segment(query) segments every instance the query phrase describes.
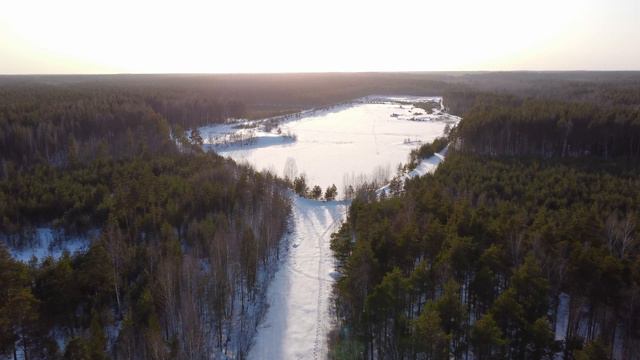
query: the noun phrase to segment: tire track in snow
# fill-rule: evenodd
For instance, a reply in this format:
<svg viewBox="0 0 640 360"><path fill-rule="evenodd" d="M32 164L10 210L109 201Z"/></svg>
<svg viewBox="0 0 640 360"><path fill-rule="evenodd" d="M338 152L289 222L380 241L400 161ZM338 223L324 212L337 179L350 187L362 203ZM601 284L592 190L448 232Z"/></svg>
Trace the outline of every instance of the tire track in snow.
<svg viewBox="0 0 640 360"><path fill-rule="evenodd" d="M313 280L324 281L322 282L332 283L335 281L330 279L325 279L320 275L317 276L309 274L295 267L295 263L286 263L281 266L288 267L292 271L298 274ZM347 211L345 211L340 213L337 217L333 218L333 220L324 231L323 233L319 235L316 232L316 236L320 239L326 235L329 230L333 230L332 233L335 232L336 228L342 223L342 219L346 218ZM293 247L296 248L301 244L298 243L294 243ZM317 246L321 246L321 242L319 241ZM322 256L322 253L319 255Z"/></svg>
<svg viewBox="0 0 640 360"><path fill-rule="evenodd" d="M308 274L290 265L286 265L284 266L288 266L290 270L300 275L310 279L313 280L321 281L327 283L331 283L334 281L327 279L323 279L320 277L313 275Z"/></svg>
<svg viewBox="0 0 640 360"><path fill-rule="evenodd" d="M317 243L319 251L318 262L318 272L317 276L318 282L318 293L316 317L316 331L314 343L313 355L314 359L318 359L320 349L322 321L322 302L324 287L324 282L322 278L324 259L323 240L329 231L334 232L336 225L341 218L345 215L341 213L338 217L334 217L332 222L327 227L322 234L319 235Z"/></svg>

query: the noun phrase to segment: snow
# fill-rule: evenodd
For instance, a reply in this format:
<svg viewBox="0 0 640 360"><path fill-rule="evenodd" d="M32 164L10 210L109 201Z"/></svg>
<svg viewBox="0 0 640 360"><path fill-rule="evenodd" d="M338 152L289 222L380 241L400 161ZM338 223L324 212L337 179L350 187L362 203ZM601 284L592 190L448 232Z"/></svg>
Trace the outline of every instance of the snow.
<svg viewBox="0 0 640 360"><path fill-rule="evenodd" d="M37 228L34 233L31 239L26 242L23 246L13 246L10 241L7 241L8 248L10 253L13 258L22 262L29 262L34 256L39 263L49 256L55 259L59 259L66 250L71 254L87 250L89 245L89 241L87 237L77 236L67 236L54 229L46 227L47 228Z"/></svg>
<svg viewBox="0 0 640 360"><path fill-rule="evenodd" d="M625 331L622 323L618 323L615 329L612 358L614 360L621 360L625 358L624 347L624 337Z"/></svg>
<svg viewBox="0 0 640 360"><path fill-rule="evenodd" d="M440 110L435 114L419 116L420 121L409 121L416 116L412 112L417 110L408 103L418 101L441 101L440 97L382 97L378 96L360 99L356 101L327 109L303 113L308 115L279 123L281 135L259 129L238 129L229 124L204 127L199 130L208 147L239 162L247 162L258 169L271 170L284 177L286 159L293 159L299 174L304 173L310 186L319 185L324 189L336 183L340 197L346 185L354 185L355 179L362 178L369 180L385 175L389 178L395 171L398 164L407 162L409 152L422 142L429 142L442 135L447 124L455 124L459 119ZM230 142L231 135L237 138L248 137L249 132L255 139Z"/></svg>
<svg viewBox="0 0 640 360"><path fill-rule="evenodd" d="M416 168L410 171L406 177L411 178L422 176L428 173L433 173L437 167L445 158L448 148L444 148L441 152L437 153L430 157L425 159L422 159L420 163L416 167Z"/></svg>
<svg viewBox="0 0 640 360"><path fill-rule="evenodd" d="M568 328L569 323L570 301L570 295L563 292L558 295L558 302L556 316L555 329L554 333L555 335L554 340L562 343L561 345L562 349L564 349ZM554 353L554 360L560 360L564 358L564 350Z"/></svg>
<svg viewBox="0 0 640 360"><path fill-rule="evenodd" d="M284 177L285 163L294 161L299 174L306 173L308 186L319 185L324 188L336 183L340 195L345 186L364 178L386 182L400 163L406 163L411 150L442 135L447 124L455 125L460 119L446 113L440 97L403 97L371 96L347 103L320 109L307 110L297 114L262 120L253 123L246 121L200 128L205 147L240 162L246 162L258 169L267 169ZM248 359L318 359L327 357L327 335L334 323L330 314L330 295L334 281L339 277L330 248L330 235L335 232L346 218L349 201L322 202L301 198L292 194L292 231L285 240L287 251L267 288L266 297L269 307L259 325ZM410 178L432 172L446 155L446 149L432 157L422 160L413 171L399 176ZM411 102L437 101L441 107L429 115L422 109L413 108Z"/></svg>
<svg viewBox="0 0 640 360"><path fill-rule="evenodd" d="M266 315L258 329L258 334L249 354L249 359L294 359L325 358L327 354L326 339L332 324L329 312L329 297L335 274L335 266L330 247L330 235L337 230L346 216L348 203L343 201L321 202L293 196L293 231L289 238L289 253L275 275L267 291L269 302L269 308Z"/></svg>
<svg viewBox="0 0 640 360"><path fill-rule="evenodd" d="M251 139L244 142L235 142L227 144L211 145L213 144L205 144L205 149L211 149L218 150L218 153L234 151L243 151L253 150L276 145L287 145L295 142L295 140L290 137L276 135L261 131L256 131Z"/></svg>
<svg viewBox="0 0 640 360"><path fill-rule="evenodd" d="M437 166L444 160L448 150L448 146L441 151L428 158L422 159L418 165L412 170L397 177L397 178L401 180L401 183L404 183L404 180L410 179L432 173L436 170ZM375 191L378 197L382 195L387 196L391 195L391 184L387 184Z"/></svg>
<svg viewBox="0 0 640 360"><path fill-rule="evenodd" d="M570 296L565 293L561 293L558 298L558 303L556 319L555 332L555 341L562 341L566 340L566 336L568 328Z"/></svg>

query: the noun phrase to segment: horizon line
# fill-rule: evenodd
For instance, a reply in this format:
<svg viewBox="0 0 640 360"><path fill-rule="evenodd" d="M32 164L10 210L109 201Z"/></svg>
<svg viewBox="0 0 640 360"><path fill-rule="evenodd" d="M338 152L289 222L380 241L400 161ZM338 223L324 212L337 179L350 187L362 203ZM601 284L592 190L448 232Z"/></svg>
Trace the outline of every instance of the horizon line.
<svg viewBox="0 0 640 360"><path fill-rule="evenodd" d="M295 71L287 72L278 71L272 72L151 72L147 73L143 72L127 72L83 73L0 73L1 77L24 76L121 76L144 75L274 75L317 74L404 74L427 73L441 74L450 73L457 73L461 74L470 73L619 73L640 72L640 69L611 70L613 69L598 69L544 70L518 69L520 70L405 70L373 71L369 70L359 71Z"/></svg>

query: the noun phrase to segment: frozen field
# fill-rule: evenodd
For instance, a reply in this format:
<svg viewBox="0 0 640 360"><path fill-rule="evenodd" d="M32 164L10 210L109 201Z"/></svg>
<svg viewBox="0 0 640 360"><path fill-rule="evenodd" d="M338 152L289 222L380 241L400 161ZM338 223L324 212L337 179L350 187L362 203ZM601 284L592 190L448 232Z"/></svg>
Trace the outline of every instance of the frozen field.
<svg viewBox="0 0 640 360"><path fill-rule="evenodd" d="M440 102L441 98L374 97L327 109L303 112L300 116L284 119L267 131L263 122L219 125L200 129L208 147L237 161L246 161L258 169L268 169L283 176L287 159L294 159L298 174L306 173L310 185L318 184L324 188L335 183L340 194L345 182L364 174L371 178L382 169L388 168L388 176L394 176L396 165L407 162L409 152L421 144L442 135L447 124L454 125L459 119L439 109L431 114L411 106L408 102L419 100L434 100ZM337 230L344 219L349 205L347 201L324 202L305 199L293 195L293 228L287 239L288 252L271 282L267 291L268 310L259 325L248 359L324 359L327 354L327 336L332 324L330 313L330 295L335 273L335 264L330 248L330 235ZM402 176L407 178L433 171L446 154L446 150L421 162L415 170Z"/></svg>
<svg viewBox="0 0 640 360"><path fill-rule="evenodd" d="M345 182L352 184L364 176L368 179L378 178L382 175L394 176L398 164L407 162L409 152L424 142L428 142L441 135L448 123L452 125L459 119L437 110L435 114L426 114L424 110L412 107L408 102L427 99L440 102L440 98L406 98L395 97L363 100L331 109L316 112L296 120L286 121L279 125L280 135L275 128L268 133L260 128L235 130L231 125L219 125L200 129L205 142L222 156L229 156L238 161L246 161L258 169L270 170L282 176L288 159L292 159L298 174L306 173L308 185L320 185L323 189L332 184L337 184L339 196L343 193Z"/></svg>

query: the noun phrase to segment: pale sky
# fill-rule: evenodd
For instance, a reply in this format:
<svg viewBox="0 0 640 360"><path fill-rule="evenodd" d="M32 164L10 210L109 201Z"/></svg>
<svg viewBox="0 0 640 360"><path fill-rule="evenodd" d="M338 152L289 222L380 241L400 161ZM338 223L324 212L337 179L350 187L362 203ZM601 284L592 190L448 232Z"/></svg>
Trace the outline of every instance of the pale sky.
<svg viewBox="0 0 640 360"><path fill-rule="evenodd" d="M103 1L82 0L0 0L0 74L65 73L181 73L375 71L515 70L640 70L640 0L509 0L374 1L338 0L307 1L303 0L152 1L116 0Z"/></svg>

